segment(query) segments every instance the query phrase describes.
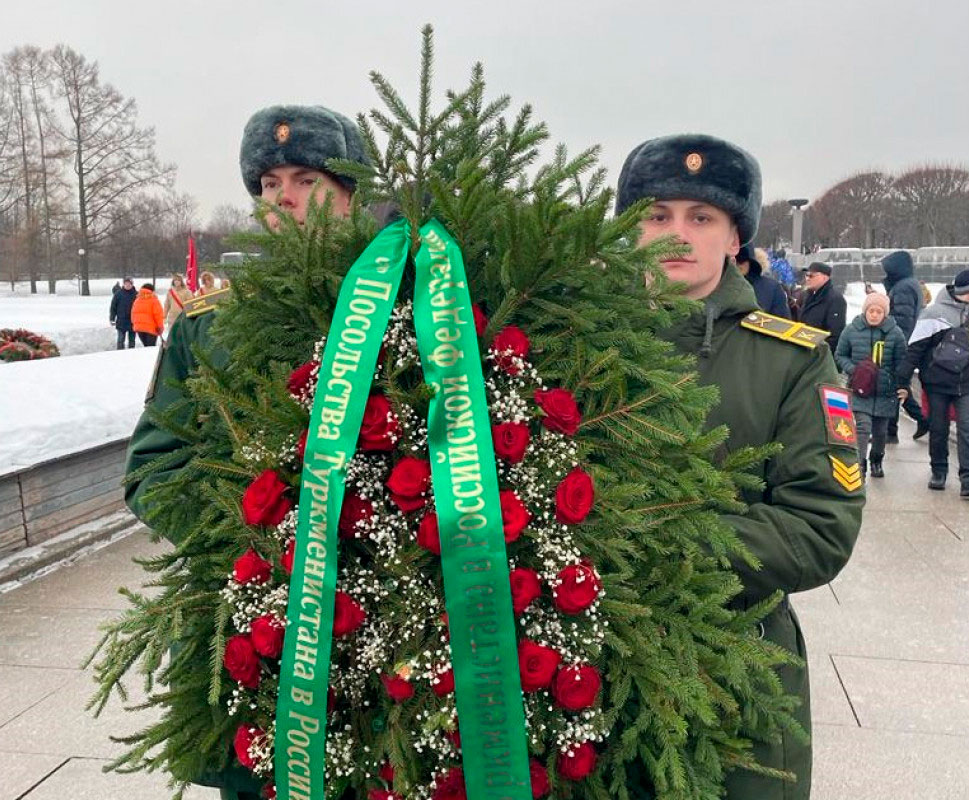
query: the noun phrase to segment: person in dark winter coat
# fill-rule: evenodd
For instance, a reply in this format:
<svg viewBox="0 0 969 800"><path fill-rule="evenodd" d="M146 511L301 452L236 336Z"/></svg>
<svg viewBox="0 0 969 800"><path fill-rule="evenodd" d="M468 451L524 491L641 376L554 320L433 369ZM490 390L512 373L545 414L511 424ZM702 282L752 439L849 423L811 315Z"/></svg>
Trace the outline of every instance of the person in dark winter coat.
<svg viewBox="0 0 969 800"><path fill-rule="evenodd" d="M681 135L649 140L632 151L621 170L617 195L618 214L643 197L656 200L642 224L642 245L670 235L689 247L689 255L662 262L666 276L685 285L687 296L703 304L663 334L680 353L695 354L699 383L719 388L720 403L711 410L706 425L729 427L725 453L778 441L784 449L759 468L762 488L742 493L747 509L723 518L762 565L757 570L740 558L732 565L744 588L734 602L737 608L749 608L780 589L785 595L828 583L847 562L859 530L864 497L848 391L837 385L837 373L828 349L817 334L759 311L753 290L730 259L755 235L761 209L760 170L754 158L733 144L705 135ZM796 782L737 769L724 776L727 800L808 800L811 784L811 746L805 741L786 732L774 743L756 742L751 755L767 767L795 772ZM786 691L801 698L795 717L810 733L811 717L806 651L797 616L786 598L761 622L764 638L800 656L802 664L777 670Z"/></svg>
<svg viewBox="0 0 969 800"><path fill-rule="evenodd" d="M912 334L905 360L897 375L900 397L905 398L910 394L909 385L914 370L918 368L922 385L929 397L929 448L931 472L929 489L943 490L947 479L949 448L949 405L954 406L956 411L957 447L959 462L960 496L969 500L969 362L958 371L942 368L937 357L937 349L949 333L955 330L964 330L963 343L969 341L969 270L963 270L956 277L953 284L947 285L932 304L921 315Z"/></svg>
<svg viewBox="0 0 969 800"><path fill-rule="evenodd" d="M122 288L113 294L110 306L109 317L110 323L115 326L117 333L117 349L124 349L126 337L129 350L135 347L135 333L132 322L131 313L133 305L138 295L138 291L134 288L133 281L130 277L125 277Z"/></svg>
<svg viewBox="0 0 969 800"><path fill-rule="evenodd" d="M839 340L835 356L839 366L849 379L849 387L857 365L868 358L879 368L874 393L868 396L861 396L855 391L852 401L852 407L856 419L859 457L863 473L870 462L871 477L884 477L883 462L889 420L895 417L898 405L895 375L905 359L906 340L894 319L888 315L890 298L879 292L872 292L865 297L861 313L845 328ZM870 456L868 451L869 439L871 446Z"/></svg>
<svg viewBox="0 0 969 800"><path fill-rule="evenodd" d="M847 306L845 298L834 286L831 282L832 271L830 265L820 262L814 262L808 266L805 278L807 291L800 309L799 320L806 325L824 330L829 332L827 341L833 352L845 327Z"/></svg>
<svg viewBox="0 0 969 800"><path fill-rule="evenodd" d="M924 305L924 296L920 284L914 276L914 264L910 252L899 250L884 257L880 262L886 274L882 281L890 300L890 314L895 320L908 342L911 337L917 320ZM923 416L920 405L911 397L907 397L902 406L907 414L916 422L917 427L913 438L919 439L929 431L929 425ZM889 424L888 441L896 444L898 440L898 413Z"/></svg>
<svg viewBox="0 0 969 800"><path fill-rule="evenodd" d="M753 288L756 296L758 305L767 313L786 318L790 318L787 296L779 282L768 275L763 274L763 266L756 257L752 249L748 246L742 246L735 260L740 271Z"/></svg>

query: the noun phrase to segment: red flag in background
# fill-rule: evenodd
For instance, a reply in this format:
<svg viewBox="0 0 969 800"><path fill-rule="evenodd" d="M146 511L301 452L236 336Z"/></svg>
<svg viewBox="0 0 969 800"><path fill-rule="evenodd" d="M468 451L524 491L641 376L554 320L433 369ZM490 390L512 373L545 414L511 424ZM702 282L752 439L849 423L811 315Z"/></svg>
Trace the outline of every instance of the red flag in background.
<svg viewBox="0 0 969 800"><path fill-rule="evenodd" d="M197 253L193 235L190 233L188 239L188 253L186 259L186 285L193 293L197 291L198 287L198 272Z"/></svg>

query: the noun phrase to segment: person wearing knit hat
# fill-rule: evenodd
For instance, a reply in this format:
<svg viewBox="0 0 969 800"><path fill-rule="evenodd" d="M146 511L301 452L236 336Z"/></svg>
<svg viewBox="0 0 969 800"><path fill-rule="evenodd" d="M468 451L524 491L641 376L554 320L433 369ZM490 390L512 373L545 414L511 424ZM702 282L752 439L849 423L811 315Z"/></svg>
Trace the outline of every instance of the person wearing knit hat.
<svg viewBox="0 0 969 800"><path fill-rule="evenodd" d="M861 312L845 328L838 341L835 356L842 371L848 378L848 387L853 391L852 406L856 418L859 460L864 474L870 464L871 478L884 478L883 462L889 421L896 415L898 402L895 373L904 361L906 346L905 338L895 320L889 315L890 301L886 294L874 291L865 296Z"/></svg>
<svg viewBox="0 0 969 800"><path fill-rule="evenodd" d="M368 164L361 132L347 117L319 106L277 105L257 111L246 124L239 152L241 177L249 196L271 206L266 222L274 229L279 229L284 215L303 225L312 200L322 207L329 200L329 215L344 218L349 215L356 181L345 174L345 166ZM210 292L185 302L183 312L172 325L167 345L162 349L143 414L131 438L127 456L125 501L134 514L143 521L150 513L151 490L187 466L186 444L158 420L169 414L179 414L192 403L184 388L185 380L195 374L197 366L196 353L201 351L215 367L225 366L230 355L212 340L212 323L223 311L219 311L234 291L230 288L214 289L214 279ZM257 800L262 796L263 782L239 765L230 765L221 771L198 776L197 783L218 787L222 800Z"/></svg>
<svg viewBox="0 0 969 800"><path fill-rule="evenodd" d="M706 419L710 429L723 425L729 430L723 453L779 442L782 449L757 470L763 487L742 492L747 511L725 515L724 520L761 566L756 569L740 558L732 566L744 588L735 601L739 608L748 608L780 590L786 598L762 621L764 638L798 655L804 663L779 670L786 691L802 701L794 714L808 732L811 726L806 650L799 626L785 595L828 583L847 562L859 530L864 494L849 393L840 385L825 333L760 310L753 286L743 277L734 260L756 234L761 204L761 172L753 157L737 146L710 136L690 134L648 140L628 154L617 185L617 214L639 214L639 242L644 245L667 237L687 250L666 256L661 265L668 278L681 284L685 295L699 302L692 313L663 332L678 352L695 357L699 383L718 387L720 400ZM752 755L762 766L795 773L796 783L736 768L724 776L727 800L807 800L811 791L811 744L786 732L776 742L755 744Z"/></svg>
<svg viewBox="0 0 969 800"><path fill-rule="evenodd" d="M902 399L909 399L912 374L918 369L923 391L928 395L928 426L931 475L928 485L931 490L944 490L947 481L949 452L950 407L955 408L961 498L969 499L969 355L969 304L969 269L962 271L937 294L935 301L920 313L910 338L906 358L898 373L899 394Z"/></svg>

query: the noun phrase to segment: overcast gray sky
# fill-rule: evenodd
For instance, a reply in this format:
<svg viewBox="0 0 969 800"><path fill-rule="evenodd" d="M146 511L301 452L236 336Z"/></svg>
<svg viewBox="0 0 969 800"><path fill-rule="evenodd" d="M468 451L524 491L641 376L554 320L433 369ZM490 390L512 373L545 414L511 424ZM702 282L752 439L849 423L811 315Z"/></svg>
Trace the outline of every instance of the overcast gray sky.
<svg viewBox="0 0 969 800"><path fill-rule="evenodd" d="M415 95L420 26L427 21L436 25L437 89L464 83L473 61L483 61L491 90L534 105L537 114L572 151L600 142L613 181L627 152L645 138L690 130L718 135L740 144L759 158L765 178L765 198L815 197L839 178L863 168L901 169L921 162L969 162L969 4L964 0L925 0L898 8L884 0L788 0L656 2L531 2L527 0L388 2L170 0L144 3L109 0L32 0L5 3L0 16L0 53L20 44L67 44L100 64L102 77L139 102L141 124L156 126L159 156L178 165L178 188L197 197L202 223L219 203L247 204L238 172L238 146L244 122L255 109L278 102L320 103L350 115L375 104L367 72L378 69L411 101Z"/></svg>

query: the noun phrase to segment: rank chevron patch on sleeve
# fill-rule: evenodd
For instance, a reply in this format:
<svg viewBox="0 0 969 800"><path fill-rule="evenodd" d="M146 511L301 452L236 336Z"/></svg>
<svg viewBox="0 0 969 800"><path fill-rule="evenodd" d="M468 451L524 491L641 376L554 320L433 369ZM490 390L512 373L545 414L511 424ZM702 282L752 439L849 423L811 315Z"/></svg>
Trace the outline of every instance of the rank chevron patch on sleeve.
<svg viewBox="0 0 969 800"><path fill-rule="evenodd" d="M849 492L856 491L864 485L860 463L849 465L834 456L829 454L829 458L832 464L832 474L835 480Z"/></svg>

